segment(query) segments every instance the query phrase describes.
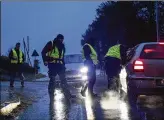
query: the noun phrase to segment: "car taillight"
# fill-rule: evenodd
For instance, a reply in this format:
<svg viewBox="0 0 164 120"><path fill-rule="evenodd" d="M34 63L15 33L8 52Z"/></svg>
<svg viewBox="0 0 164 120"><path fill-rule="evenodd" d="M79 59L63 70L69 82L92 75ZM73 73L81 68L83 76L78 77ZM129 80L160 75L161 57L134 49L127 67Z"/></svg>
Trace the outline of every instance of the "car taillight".
<svg viewBox="0 0 164 120"><path fill-rule="evenodd" d="M164 42L159 42L159 44L164 45Z"/></svg>
<svg viewBox="0 0 164 120"><path fill-rule="evenodd" d="M137 72L143 72L144 70L143 61L139 60L136 60L134 63L134 71Z"/></svg>

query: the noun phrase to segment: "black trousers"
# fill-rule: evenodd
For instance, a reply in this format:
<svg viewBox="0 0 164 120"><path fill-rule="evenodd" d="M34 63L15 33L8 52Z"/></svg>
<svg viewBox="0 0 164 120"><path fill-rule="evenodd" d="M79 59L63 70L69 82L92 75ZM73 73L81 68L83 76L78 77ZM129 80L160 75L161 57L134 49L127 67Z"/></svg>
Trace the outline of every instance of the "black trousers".
<svg viewBox="0 0 164 120"><path fill-rule="evenodd" d="M65 66L63 64L57 63L49 63L48 66L48 70L49 68L48 72L50 80L49 82L48 89L49 93L54 93L54 92L56 85L56 79L55 79L58 74L60 79L61 85L60 83L62 90L63 88L64 93L70 97L71 94L70 93L67 82L65 75Z"/></svg>
<svg viewBox="0 0 164 120"><path fill-rule="evenodd" d="M88 82L87 80L82 89L82 92L85 92L88 87L88 90L89 94L93 94L93 90L96 80L96 66L93 64L86 64L84 65L88 67L88 73L87 74L88 78Z"/></svg>
<svg viewBox="0 0 164 120"><path fill-rule="evenodd" d="M23 64L11 64L10 75L10 86L14 85L15 78L17 73L18 73L18 77L20 78L22 86L23 84L24 86L24 81L23 68Z"/></svg>
<svg viewBox="0 0 164 120"><path fill-rule="evenodd" d="M114 86L111 86L115 84L118 86L119 85L119 81L118 77L121 69L121 63L120 59L112 57L107 57L105 61L105 68L107 76L108 82L108 89L109 89Z"/></svg>

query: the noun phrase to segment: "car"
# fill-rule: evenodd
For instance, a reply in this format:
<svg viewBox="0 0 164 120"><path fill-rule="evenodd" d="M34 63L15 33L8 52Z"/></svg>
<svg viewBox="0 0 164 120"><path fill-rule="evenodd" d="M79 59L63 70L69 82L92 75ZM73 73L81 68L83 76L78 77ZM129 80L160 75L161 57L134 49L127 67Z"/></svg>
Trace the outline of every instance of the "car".
<svg viewBox="0 0 164 120"><path fill-rule="evenodd" d="M128 94L127 95L129 100L134 102L136 103L139 95L164 95L164 42L146 42L148 43L143 43L139 44L127 52L127 63L121 70L119 77L120 77L121 91Z"/></svg>
<svg viewBox="0 0 164 120"><path fill-rule="evenodd" d="M64 59L65 59L66 75L67 81L82 82L86 80L87 80L87 69L88 71L87 67L85 67L83 63L82 56L81 54L67 54Z"/></svg>

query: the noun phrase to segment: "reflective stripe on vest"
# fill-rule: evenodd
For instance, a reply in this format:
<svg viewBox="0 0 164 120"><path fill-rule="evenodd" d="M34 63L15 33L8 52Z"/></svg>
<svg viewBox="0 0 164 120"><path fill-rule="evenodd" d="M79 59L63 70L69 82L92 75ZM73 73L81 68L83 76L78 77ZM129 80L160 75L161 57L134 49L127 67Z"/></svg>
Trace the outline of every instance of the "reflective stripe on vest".
<svg viewBox="0 0 164 120"><path fill-rule="evenodd" d="M106 55L104 56L106 57L111 56L109 57L114 57L120 59L121 59L120 50L120 43L119 45L115 45L110 48L109 49Z"/></svg>
<svg viewBox="0 0 164 120"><path fill-rule="evenodd" d="M64 53L62 49L62 52L60 58L59 57L59 51L57 47L55 45L54 49L51 49L53 50L49 52L48 51L47 56L55 59L62 59L60 60L54 60L49 63L58 63L63 64L63 62L61 61L63 58Z"/></svg>
<svg viewBox="0 0 164 120"><path fill-rule="evenodd" d="M94 49L91 45L86 43L86 45L85 43L83 47L84 49L84 46L88 45L90 48L91 52L90 56L92 60L95 65L98 64L97 55L96 51ZM84 51L82 48L82 57L85 62L86 59L84 55Z"/></svg>
<svg viewBox="0 0 164 120"><path fill-rule="evenodd" d="M18 63L18 57L17 53L15 49L12 49L13 56L12 57L16 60L12 60L11 58L11 63L16 64ZM23 61L23 54L21 50L19 50L19 63L22 63Z"/></svg>

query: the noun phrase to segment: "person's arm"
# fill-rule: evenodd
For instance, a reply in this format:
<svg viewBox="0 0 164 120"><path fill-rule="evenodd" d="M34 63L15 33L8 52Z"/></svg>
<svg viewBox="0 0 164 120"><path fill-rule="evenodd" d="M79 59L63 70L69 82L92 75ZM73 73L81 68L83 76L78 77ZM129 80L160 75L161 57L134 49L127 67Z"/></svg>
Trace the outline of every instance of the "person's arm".
<svg viewBox="0 0 164 120"><path fill-rule="evenodd" d="M23 51L22 54L23 64L25 61L25 57Z"/></svg>
<svg viewBox="0 0 164 120"><path fill-rule="evenodd" d="M90 56L91 52L91 50L89 46L87 45L86 44L83 48L84 52L84 57L85 55L86 60L92 60Z"/></svg>
<svg viewBox="0 0 164 120"><path fill-rule="evenodd" d="M84 49L84 55L86 59L84 62L84 65L89 65L93 64L93 62L90 56L91 52L91 50L89 46L87 45L85 45L83 49Z"/></svg>
<svg viewBox="0 0 164 120"><path fill-rule="evenodd" d="M13 58L13 54L12 49L9 53L9 56L8 56L11 61Z"/></svg>
<svg viewBox="0 0 164 120"><path fill-rule="evenodd" d="M66 49L65 50L65 45L63 43L63 55L62 62L63 60L63 65L65 65L65 60L64 60Z"/></svg>
<svg viewBox="0 0 164 120"><path fill-rule="evenodd" d="M120 48L121 60L121 64L124 65L126 64L127 58L126 54L127 50L127 48L126 47L121 45Z"/></svg>
<svg viewBox="0 0 164 120"><path fill-rule="evenodd" d="M53 45L52 41L50 41L43 47L45 48L43 48L41 53L44 64L47 60L48 62L48 56L47 58L46 53L52 50L53 46Z"/></svg>

